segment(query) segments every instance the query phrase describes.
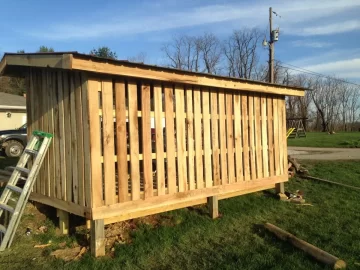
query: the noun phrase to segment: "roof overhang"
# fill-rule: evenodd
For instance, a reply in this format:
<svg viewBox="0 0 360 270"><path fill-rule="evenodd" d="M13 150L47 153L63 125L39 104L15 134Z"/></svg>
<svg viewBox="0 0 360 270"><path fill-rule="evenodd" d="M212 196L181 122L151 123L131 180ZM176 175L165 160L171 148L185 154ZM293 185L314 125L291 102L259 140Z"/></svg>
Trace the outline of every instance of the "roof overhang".
<svg viewBox="0 0 360 270"><path fill-rule="evenodd" d="M96 73L123 76L168 82L194 85L243 91L247 91L281 95L298 96L304 96L304 88L273 84L256 81L221 76L204 73L193 72L175 69L135 63L124 61L101 58L89 55L81 54L74 52L66 52L62 53L44 53L14 54L6 53L0 63L0 74L4 73L7 67L28 67L51 68L72 70L92 72Z"/></svg>
<svg viewBox="0 0 360 270"><path fill-rule="evenodd" d="M26 110L26 106L14 106L4 105L0 105L0 110Z"/></svg>

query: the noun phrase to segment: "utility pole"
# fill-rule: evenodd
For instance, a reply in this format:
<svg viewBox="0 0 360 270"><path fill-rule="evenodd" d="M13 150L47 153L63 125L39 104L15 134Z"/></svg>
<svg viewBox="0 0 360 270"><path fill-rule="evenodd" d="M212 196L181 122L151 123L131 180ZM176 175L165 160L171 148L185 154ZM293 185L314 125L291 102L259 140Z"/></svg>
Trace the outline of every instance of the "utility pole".
<svg viewBox="0 0 360 270"><path fill-rule="evenodd" d="M272 29L272 7L270 7L269 10L269 17L270 33L269 52L269 81L270 83L274 83L274 43Z"/></svg>

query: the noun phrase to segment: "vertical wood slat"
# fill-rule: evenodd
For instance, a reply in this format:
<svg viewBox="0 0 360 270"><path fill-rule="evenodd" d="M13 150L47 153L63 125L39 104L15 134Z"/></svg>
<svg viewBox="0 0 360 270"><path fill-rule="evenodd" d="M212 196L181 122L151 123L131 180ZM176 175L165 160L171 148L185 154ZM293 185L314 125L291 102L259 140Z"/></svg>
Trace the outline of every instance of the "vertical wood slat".
<svg viewBox="0 0 360 270"><path fill-rule="evenodd" d="M256 165L257 177L258 179L263 178L264 173L263 172L262 150L262 132L261 127L262 129L261 122L261 108L260 97L261 96L258 95L254 96L255 119L255 134L256 148L255 146L256 152Z"/></svg>
<svg viewBox="0 0 360 270"><path fill-rule="evenodd" d="M78 195L78 201L81 206L85 206L85 197L84 174L84 135L83 122L82 107L86 105L82 99L81 90L81 85L80 76L79 72L74 74L75 92L75 100L76 126L77 146L76 150L77 150L77 163Z"/></svg>
<svg viewBox="0 0 360 270"><path fill-rule="evenodd" d="M165 195L165 180L164 157L164 147L163 128L162 107L163 109L162 100L162 89L161 85L155 85L154 88L154 95L155 125L155 129L156 141L155 139L156 147L156 167L157 185L158 195Z"/></svg>
<svg viewBox="0 0 360 270"><path fill-rule="evenodd" d="M267 124L268 130L268 147L269 167L269 175L270 177L275 175L274 168L274 134L273 115L273 100L271 96L268 96L267 99L267 116L268 126Z"/></svg>
<svg viewBox="0 0 360 270"><path fill-rule="evenodd" d="M86 73L81 73L81 77L80 81L81 85L81 95L82 105L81 110L84 121L82 122L84 134L83 132L83 142L84 164L84 188L85 202L85 206L92 207L93 203L92 194L92 176L91 159L90 126L90 117L89 111L90 106L89 106L91 98L89 96L88 85L89 87L88 78ZM99 158L96 155L95 158Z"/></svg>
<svg viewBox="0 0 360 270"><path fill-rule="evenodd" d="M194 191L195 187L195 165L194 161L195 157L194 144L194 127L193 100L193 92L191 87L187 87L186 90L186 112L187 112L186 116L187 122L186 120L187 126L187 142L188 164L188 169L189 189Z"/></svg>
<svg viewBox="0 0 360 270"><path fill-rule="evenodd" d="M46 70L42 70L43 90L43 108L44 122L43 131L48 132L50 132L49 126L50 116L49 95L49 92L51 92L50 86L49 76L48 78L48 73ZM43 190L43 194L47 196L50 196L50 169L51 171L49 164L50 166L51 144L44 158L42 166L44 167L44 171Z"/></svg>
<svg viewBox="0 0 360 270"><path fill-rule="evenodd" d="M65 158L66 170L66 201L71 202L73 197L72 188L73 188L72 183L72 158L71 139L72 141L71 134L71 121L69 118L71 110L70 97L70 93L71 91L69 83L69 72L65 72L63 73L64 107L64 116L65 114L64 125L65 150L66 160Z"/></svg>
<svg viewBox="0 0 360 270"><path fill-rule="evenodd" d="M59 134L58 139L60 143L60 155L61 177L61 182L60 180L61 188L61 199L65 201L66 199L66 166L65 159L66 161L65 142L65 124L64 99L63 78L63 72L59 71L57 75L58 91L59 116Z"/></svg>
<svg viewBox="0 0 360 270"><path fill-rule="evenodd" d="M275 171L275 175L278 176L280 175L280 168L279 163L280 163L279 144L279 123L278 106L278 102L277 97L275 98L273 98L273 122L274 126L273 130L274 138L274 161Z"/></svg>
<svg viewBox="0 0 360 270"><path fill-rule="evenodd" d="M179 86L175 86L176 114L176 126L177 154L178 176L178 184L179 192L183 192L187 190L187 169L185 147L185 127L184 98L184 89Z"/></svg>
<svg viewBox="0 0 360 270"><path fill-rule="evenodd" d="M126 87L125 82L121 81L115 81L115 93L116 123L116 136L117 158L118 186L118 190L119 202L124 202L128 200L128 171L127 150L128 146L127 145L126 115L126 94L125 96Z"/></svg>
<svg viewBox="0 0 360 270"><path fill-rule="evenodd" d="M101 134L99 118L99 101L98 92L99 82L96 80L88 79L88 110L89 121L90 127L89 126L90 140L91 168L91 194L92 202L91 207L97 207L103 205L103 193L102 176L101 153L101 147L100 138Z"/></svg>
<svg viewBox="0 0 360 270"><path fill-rule="evenodd" d="M220 185L220 172L219 161L220 163L219 157L220 153L219 144L219 140L218 119L218 97L217 92L211 92L211 128L212 146L212 150L213 172L213 176L214 186L219 185Z"/></svg>
<svg viewBox="0 0 360 270"><path fill-rule="evenodd" d="M225 131L226 125L225 104L225 96L223 91L219 91L219 119L220 139L220 156L221 176L221 184L225 184L228 183L227 176L227 166L226 145L226 129Z"/></svg>
<svg viewBox="0 0 360 270"><path fill-rule="evenodd" d="M43 130L43 91L42 82L41 71L37 71L35 74L36 74L36 91L38 96L37 100L37 104L39 104L38 108L36 109L37 113L38 121L37 129L35 130ZM38 178L36 182L36 192L42 194L42 182L44 178L44 169L43 167L39 169Z"/></svg>
<svg viewBox="0 0 360 270"><path fill-rule="evenodd" d="M56 197L57 199L61 199L62 195L61 190L61 159L60 150L61 152L60 141L61 136L60 133L60 114L61 102L59 99L59 92L61 91L59 87L58 74L57 72L54 72L53 77L54 83L54 87L56 90L53 95L54 107L54 133L53 142L55 149L55 177L54 177L56 193Z"/></svg>
<svg viewBox="0 0 360 270"><path fill-rule="evenodd" d="M255 134L254 124L255 126L254 117L254 96L250 93L248 98L249 122L249 133L250 153L250 162L251 176L251 180L255 180L256 178L256 160L255 153L256 155L255 143L255 139L254 132Z"/></svg>
<svg viewBox="0 0 360 270"><path fill-rule="evenodd" d="M234 137L233 130L233 121L232 117L233 113L233 98L232 93L227 93L226 96L226 113L227 141L227 152L228 160L227 158L228 164L228 175L229 183L231 183L235 182L234 160L234 140L233 135Z"/></svg>
<svg viewBox="0 0 360 270"><path fill-rule="evenodd" d="M283 118L282 120L283 128L281 132L282 132L283 140L282 139L283 144L282 146L284 153L284 166L283 164L284 171L284 175L285 173L287 176L288 160L287 152L288 154L287 147L287 140L286 135L285 135L287 130L286 129L286 108L285 97L283 97L282 102L282 112Z"/></svg>
<svg viewBox="0 0 360 270"><path fill-rule="evenodd" d="M262 154L264 177L269 177L269 173L268 156L268 140L267 135L268 137L267 130L268 126L267 123L267 107L266 96L262 95L261 98L261 117L262 137Z"/></svg>
<svg viewBox="0 0 360 270"><path fill-rule="evenodd" d="M195 165L196 173L196 188L198 189L203 188L204 184L203 167L203 161L202 150L203 146L202 139L202 134L201 113L201 93L199 89L195 87L194 92L194 117L195 139L195 161L196 167Z"/></svg>
<svg viewBox="0 0 360 270"><path fill-rule="evenodd" d="M147 199L153 195L153 187L152 164L152 152L151 129L150 106L150 85L143 84L141 88L141 104L142 118L141 116L142 124L142 139L143 161L143 167L144 189L144 198ZM155 130L159 129L158 128L157 123L155 123Z"/></svg>
<svg viewBox="0 0 360 270"><path fill-rule="evenodd" d="M75 75L73 72L70 76L70 111L71 131L71 142L72 164L72 180L73 178L72 184L73 202L77 204L79 203L79 183L78 172L81 168L81 164L78 163L78 142L77 138L80 137L77 128L81 124L77 122L76 111L76 92L75 79Z"/></svg>
<svg viewBox="0 0 360 270"><path fill-rule="evenodd" d="M103 80L101 84L102 104L102 109L103 113L102 117L103 127L102 131L103 135L103 150L104 186L105 190L104 194L105 198L105 205L111 205L115 203L115 175L114 152L114 129L113 106L113 85L111 80Z"/></svg>
<svg viewBox="0 0 360 270"><path fill-rule="evenodd" d="M210 121L210 110L209 112L210 106L209 93L208 89L204 89L202 92L202 97L203 119L203 130L204 144L203 144L205 175L205 187L207 188L212 186L212 166L211 149L212 147L211 142Z"/></svg>
<svg viewBox="0 0 360 270"><path fill-rule="evenodd" d="M284 168L285 160L284 162L285 158L284 145L284 141L286 141L285 135L286 133L285 129L286 129L283 125L284 122L283 119L285 117L284 113L284 109L285 103L284 98L281 96L279 96L278 100L278 104L279 124L279 148L280 160L279 164L280 170L280 174L283 175L285 174L285 168L287 168L287 166L286 164Z"/></svg>
<svg viewBox="0 0 360 270"><path fill-rule="evenodd" d="M173 89L171 86L167 86L164 88L165 104L165 119L166 123L165 128L166 140L167 170L168 192L170 194L174 194L176 191L176 174L175 151L175 139L174 130L175 132L174 123L174 118L173 95Z"/></svg>
<svg viewBox="0 0 360 270"><path fill-rule="evenodd" d="M241 101L242 119L241 117L242 125L243 149L244 179L246 181L250 180L250 173L249 154L249 137L248 139L249 133L249 127L248 118L249 120L248 113L248 96L246 95L242 95L241 97Z"/></svg>
<svg viewBox="0 0 360 270"><path fill-rule="evenodd" d="M54 79L53 72L48 71L47 73L48 87L48 101L49 123L49 132L54 135L55 134L54 129L54 106L55 108L54 96L56 92L55 89L55 83ZM50 183L49 188L50 188L49 192L49 196L53 198L56 198L56 177L55 179L56 175L55 152L55 147L54 140L52 140L52 142L49 148L49 181Z"/></svg>
<svg viewBox="0 0 360 270"><path fill-rule="evenodd" d="M130 172L131 188L132 200L136 200L140 199L140 181L139 158L139 133L138 135L139 130L138 123L138 103L137 90L137 86L135 82L129 82L128 85L129 110L129 126L130 148L130 167L131 171Z"/></svg>
<svg viewBox="0 0 360 270"><path fill-rule="evenodd" d="M242 119L241 108L241 104L240 95L238 94L234 94L234 129L235 135L234 133L235 143L235 153L236 167L235 165L236 171L236 182L243 181L244 177L243 176L243 155L242 153L243 149L242 142L241 123Z"/></svg>

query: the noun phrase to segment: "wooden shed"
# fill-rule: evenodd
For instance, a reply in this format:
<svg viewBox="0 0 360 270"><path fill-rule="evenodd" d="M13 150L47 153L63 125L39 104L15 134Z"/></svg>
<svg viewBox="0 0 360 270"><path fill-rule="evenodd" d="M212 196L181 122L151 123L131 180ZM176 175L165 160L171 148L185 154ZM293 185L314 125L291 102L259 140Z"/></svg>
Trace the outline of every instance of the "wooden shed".
<svg viewBox="0 0 360 270"><path fill-rule="evenodd" d="M39 130L54 134L54 139L35 184L31 199L58 208L62 221L66 221L66 213L71 213L91 220L92 252L96 255L104 255L104 225L115 222L209 202L215 216L218 200L266 189L288 180L285 102L285 95L304 96L304 89L252 81L114 60L99 58L74 52L42 54L5 54L0 64L0 73L24 75L27 79L27 113L28 133Z"/></svg>

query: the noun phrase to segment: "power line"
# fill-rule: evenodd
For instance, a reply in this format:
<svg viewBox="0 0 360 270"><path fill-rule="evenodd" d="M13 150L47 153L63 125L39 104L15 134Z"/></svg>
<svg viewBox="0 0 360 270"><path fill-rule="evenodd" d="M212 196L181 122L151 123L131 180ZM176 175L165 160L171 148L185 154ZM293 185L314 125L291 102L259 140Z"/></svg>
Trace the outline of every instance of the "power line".
<svg viewBox="0 0 360 270"><path fill-rule="evenodd" d="M300 67L285 63L281 61L277 60L274 60L277 62L284 65L288 65L286 66L279 65L280 66L284 68L285 68L297 71L308 74L312 75L326 78L335 80L349 84L351 84L360 87L360 84L355 83L351 82L341 79L327 75L319 73L306 69ZM287 66L290 66L291 67L287 67Z"/></svg>

